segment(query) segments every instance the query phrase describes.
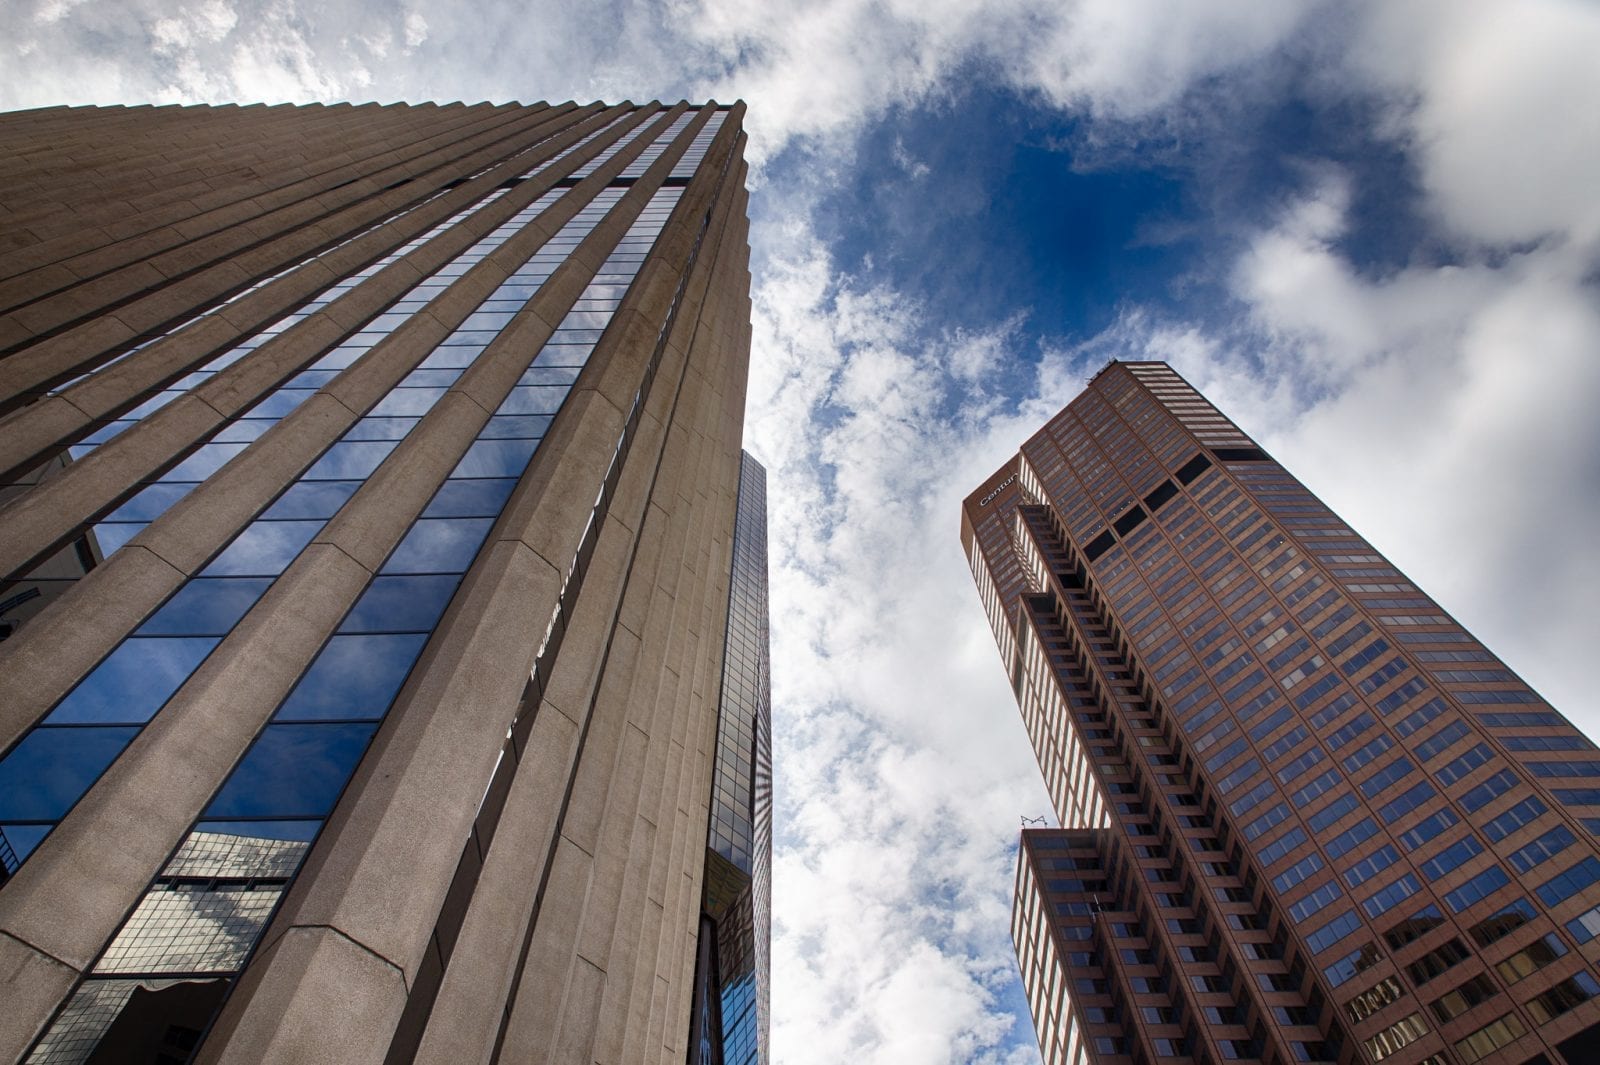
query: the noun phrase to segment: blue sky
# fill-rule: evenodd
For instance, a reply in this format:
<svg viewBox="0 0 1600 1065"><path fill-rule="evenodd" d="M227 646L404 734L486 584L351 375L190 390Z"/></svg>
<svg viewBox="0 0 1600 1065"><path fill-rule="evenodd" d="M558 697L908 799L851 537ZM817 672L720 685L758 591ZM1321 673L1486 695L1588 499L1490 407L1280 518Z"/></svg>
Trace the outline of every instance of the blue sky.
<svg viewBox="0 0 1600 1065"><path fill-rule="evenodd" d="M1600 587L1600 134L1600 8L1584 0L1173 0L829 0L778 7L749 0L675 0L672 4L417 3L412 0L0 0L0 106L58 102L734 98L750 103L754 345L746 443L769 468L778 818L774 1001L777 1062L1035 1062L1007 934L1017 819L1048 807L959 550L957 503L1111 357L1166 357L1578 723L1600 732L1600 708L1583 672L1600 628L1592 590Z"/></svg>

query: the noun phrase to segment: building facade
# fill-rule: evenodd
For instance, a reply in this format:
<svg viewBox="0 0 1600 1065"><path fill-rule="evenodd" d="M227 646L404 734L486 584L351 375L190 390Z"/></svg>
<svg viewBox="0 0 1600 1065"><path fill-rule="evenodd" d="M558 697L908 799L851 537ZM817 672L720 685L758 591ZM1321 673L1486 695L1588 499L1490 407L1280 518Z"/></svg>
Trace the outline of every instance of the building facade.
<svg viewBox="0 0 1600 1065"><path fill-rule="evenodd" d="M1114 362L963 504L962 541L1062 827L1022 834L1012 931L1044 1059L1048 1065L1175 1062L1391 1062L1397 1065L1554 1065L1600 1061L1600 845L1600 751L1165 363Z"/></svg>
<svg viewBox="0 0 1600 1065"><path fill-rule="evenodd" d="M703 963L697 968L694 1039L699 1065L760 1065L768 1059L770 968L771 763L770 654L768 631L765 469L747 453L742 455L727 632L719 710L717 748L702 903Z"/></svg>
<svg viewBox="0 0 1600 1065"><path fill-rule="evenodd" d="M749 291L742 105L565 105L51 109L0 116L6 256L0 290L0 865L0 1059L26 1061L679 1062L688 1061L717 766L726 653L754 653L729 627L737 519L744 524L740 445L749 345Z"/></svg>

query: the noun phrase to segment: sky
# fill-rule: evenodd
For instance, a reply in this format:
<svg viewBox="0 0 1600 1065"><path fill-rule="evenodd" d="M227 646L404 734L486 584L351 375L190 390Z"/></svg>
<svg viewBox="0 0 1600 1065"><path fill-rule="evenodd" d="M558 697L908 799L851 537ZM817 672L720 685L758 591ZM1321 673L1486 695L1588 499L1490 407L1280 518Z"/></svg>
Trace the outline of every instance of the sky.
<svg viewBox="0 0 1600 1065"><path fill-rule="evenodd" d="M1600 62L1600 6L1590 0L1054 0L822 0L779 7L754 0L669 0L663 3L338 0L0 0L0 107L123 102L745 99L748 103L754 334L745 444L769 469L776 792L773 1041L777 1063L1024 1063L1038 1061L1008 935L1018 819L1047 813L1048 803L959 548L959 502L1111 358L1165 358L1579 725L1600 734L1600 701L1586 679L1600 620Z"/></svg>

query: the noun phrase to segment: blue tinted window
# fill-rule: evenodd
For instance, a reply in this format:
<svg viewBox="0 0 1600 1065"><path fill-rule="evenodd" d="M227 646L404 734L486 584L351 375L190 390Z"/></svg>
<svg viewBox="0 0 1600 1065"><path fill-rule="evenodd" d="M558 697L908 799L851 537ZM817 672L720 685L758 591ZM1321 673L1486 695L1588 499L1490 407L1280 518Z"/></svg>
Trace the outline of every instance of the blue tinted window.
<svg viewBox="0 0 1600 1065"><path fill-rule="evenodd" d="M506 500L517 482L515 478L456 480L445 481L422 514L423 518L462 516L497 516L502 510Z"/></svg>
<svg viewBox="0 0 1600 1065"><path fill-rule="evenodd" d="M460 580L456 575L415 575L411 576L380 576L373 581L341 625L339 632L429 632L437 622Z"/></svg>
<svg viewBox="0 0 1600 1065"><path fill-rule="evenodd" d="M486 518L472 519L419 519L382 568L382 573L460 573L469 566L492 522Z"/></svg>
<svg viewBox="0 0 1600 1065"><path fill-rule="evenodd" d="M379 417L394 416L412 416L426 414L445 393L446 388L395 388L369 411L369 416Z"/></svg>
<svg viewBox="0 0 1600 1065"><path fill-rule="evenodd" d="M53 821L62 817L141 730L135 727L45 728L33 729L0 764L0 821Z"/></svg>
<svg viewBox="0 0 1600 1065"><path fill-rule="evenodd" d="M526 467L538 443L536 439L493 439L474 442L450 476L454 478L503 478L520 476Z"/></svg>
<svg viewBox="0 0 1600 1065"><path fill-rule="evenodd" d="M163 479L173 481L199 481L208 478L232 458L246 448L247 443L217 443L204 445L163 475Z"/></svg>
<svg viewBox="0 0 1600 1065"><path fill-rule="evenodd" d="M366 720L378 718L385 712L426 641L425 634L400 635L336 635L325 646L275 716L275 720L357 719Z"/></svg>
<svg viewBox="0 0 1600 1065"><path fill-rule="evenodd" d="M215 638L159 638L129 637L68 694L44 720L47 724L100 723L141 723L147 721L182 684L219 641Z"/></svg>
<svg viewBox="0 0 1600 1065"><path fill-rule="evenodd" d="M552 421L551 416L535 415L498 415L491 418L479 435L482 439L518 438L538 438L544 435Z"/></svg>
<svg viewBox="0 0 1600 1065"><path fill-rule="evenodd" d="M558 411L562 402L568 393L568 388L561 386L515 386L497 410L495 414L542 415L553 415Z"/></svg>
<svg viewBox="0 0 1600 1065"><path fill-rule="evenodd" d="M265 592L272 582L270 578L196 578L186 584L137 630L139 635L225 635Z"/></svg>
<svg viewBox="0 0 1600 1065"><path fill-rule="evenodd" d="M320 817L329 812L364 751L376 724L276 724L266 727L203 815L215 819L250 819L264 817Z"/></svg>
<svg viewBox="0 0 1600 1065"><path fill-rule="evenodd" d="M118 522L123 521L144 522L153 521L197 486L193 483L158 483L149 485L107 516L107 521Z"/></svg>
<svg viewBox="0 0 1600 1065"><path fill-rule="evenodd" d="M339 481L300 482L292 485L261 517L272 520L330 518L342 507L360 486L362 481Z"/></svg>
<svg viewBox="0 0 1600 1065"><path fill-rule="evenodd" d="M325 525L322 521L258 521L245 528L201 573L205 576L278 576Z"/></svg>
<svg viewBox="0 0 1600 1065"><path fill-rule="evenodd" d="M367 417L361 419L344 434L343 440L371 441L380 440L399 440L406 436L421 419L416 417Z"/></svg>
<svg viewBox="0 0 1600 1065"><path fill-rule="evenodd" d="M395 447L394 441L348 441L334 444L303 476L303 480L325 480L366 479Z"/></svg>
<svg viewBox="0 0 1600 1065"><path fill-rule="evenodd" d="M241 418L228 424L214 434L210 441L217 443L249 442L258 438L276 423L276 419L252 418Z"/></svg>
<svg viewBox="0 0 1600 1065"><path fill-rule="evenodd" d="M524 385L567 385L576 380L580 367L534 366L524 372L518 383Z"/></svg>
<svg viewBox="0 0 1600 1065"><path fill-rule="evenodd" d="M134 537L146 527L146 523L120 523L106 522L95 525L94 534L103 556L109 556Z"/></svg>
<svg viewBox="0 0 1600 1065"><path fill-rule="evenodd" d="M9 848L10 854L6 855L0 850L0 858L4 858L4 869L7 874L15 872L54 826L47 824L32 824L24 825L0 823L0 842ZM1579 942L1586 941L1587 937L1581 937Z"/></svg>

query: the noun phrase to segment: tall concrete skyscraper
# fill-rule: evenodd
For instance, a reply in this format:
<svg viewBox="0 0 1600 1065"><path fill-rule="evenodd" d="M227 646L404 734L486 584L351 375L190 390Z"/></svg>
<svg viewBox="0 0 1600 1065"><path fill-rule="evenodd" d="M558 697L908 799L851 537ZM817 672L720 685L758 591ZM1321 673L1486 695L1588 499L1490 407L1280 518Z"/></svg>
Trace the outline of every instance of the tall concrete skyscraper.
<svg viewBox="0 0 1600 1065"><path fill-rule="evenodd" d="M727 824L743 849L732 860L765 899L756 796L764 778L765 678L765 535L759 467L740 459L750 314L742 106L568 105L53 109L0 116L4 201L0 224L0 562L0 1059L34 1062L685 1062L698 1053L697 988L714 986L722 1021L744 971L697 973L710 860Z"/></svg>
<svg viewBox="0 0 1600 1065"><path fill-rule="evenodd" d="M964 502L962 541L1062 827L1022 834L1012 935L1046 1063L1391 1062L1397 1065L1583 1065L1600 1060L1600 844L1600 751L1167 365L1157 362L1114 362Z"/></svg>

